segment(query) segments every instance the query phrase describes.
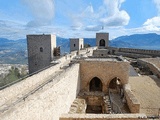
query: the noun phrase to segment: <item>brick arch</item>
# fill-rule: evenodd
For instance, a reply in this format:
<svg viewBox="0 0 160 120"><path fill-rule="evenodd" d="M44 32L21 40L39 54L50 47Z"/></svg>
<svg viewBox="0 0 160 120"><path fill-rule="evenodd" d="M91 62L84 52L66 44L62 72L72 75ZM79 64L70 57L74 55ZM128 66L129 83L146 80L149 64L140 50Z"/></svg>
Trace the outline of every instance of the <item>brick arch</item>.
<svg viewBox="0 0 160 120"><path fill-rule="evenodd" d="M107 87L106 85L107 89L108 92L109 86L110 84L113 79L118 78L120 81L122 86L126 84L125 83L124 80L119 77L115 76L116 77L113 77L107 81Z"/></svg>
<svg viewBox="0 0 160 120"><path fill-rule="evenodd" d="M110 78L107 83L108 86L109 84L113 79L117 77L118 79L119 77L119 79L123 85L125 84L124 80L120 77L117 76Z"/></svg>
<svg viewBox="0 0 160 120"><path fill-rule="evenodd" d="M102 91L104 91L104 88L105 84L102 78L98 76L93 76L95 77L90 77L90 79L88 80L87 87L89 92L90 90L90 85L91 81L95 78L98 78L102 84Z"/></svg>

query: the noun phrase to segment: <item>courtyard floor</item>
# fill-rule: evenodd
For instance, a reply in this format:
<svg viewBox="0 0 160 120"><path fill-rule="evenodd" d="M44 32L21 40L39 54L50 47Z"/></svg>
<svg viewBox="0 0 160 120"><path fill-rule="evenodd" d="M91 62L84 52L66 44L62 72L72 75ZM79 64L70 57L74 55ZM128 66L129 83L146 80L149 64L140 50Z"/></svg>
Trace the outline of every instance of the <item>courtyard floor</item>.
<svg viewBox="0 0 160 120"><path fill-rule="evenodd" d="M140 109L140 113L145 113L149 116L155 116L159 114L160 114L159 112L160 108L160 78L159 80L156 76L152 75L151 76L147 76L131 77L130 76L129 81L131 88L131 89L134 94L139 101L141 105Z"/></svg>

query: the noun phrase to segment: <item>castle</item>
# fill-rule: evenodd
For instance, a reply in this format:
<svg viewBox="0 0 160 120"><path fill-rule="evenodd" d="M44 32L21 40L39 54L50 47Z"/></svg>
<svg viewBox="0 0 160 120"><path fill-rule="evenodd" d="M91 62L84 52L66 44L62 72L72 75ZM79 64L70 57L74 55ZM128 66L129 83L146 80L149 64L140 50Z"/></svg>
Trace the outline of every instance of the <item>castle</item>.
<svg viewBox="0 0 160 120"><path fill-rule="evenodd" d="M84 44L83 39L75 38L70 38L70 54L67 54L58 58L54 55L56 44L56 35L27 35L29 69L30 75L22 81L6 88L0 91L0 119L5 120L15 120L13 119L22 120L76 120L116 120L120 119L133 120L144 119L146 120L152 118L159 119L160 109L160 79L160 69L159 58L152 58L160 56L160 51L156 50L149 50L125 48L114 48L108 46L109 38L109 33L96 33L96 47L84 48Z"/></svg>

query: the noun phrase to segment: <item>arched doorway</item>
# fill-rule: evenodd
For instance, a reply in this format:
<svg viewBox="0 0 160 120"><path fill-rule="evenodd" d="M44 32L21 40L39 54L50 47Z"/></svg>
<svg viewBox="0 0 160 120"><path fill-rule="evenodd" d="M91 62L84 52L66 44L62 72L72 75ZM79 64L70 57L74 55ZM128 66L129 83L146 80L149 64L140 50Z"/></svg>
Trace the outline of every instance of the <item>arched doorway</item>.
<svg viewBox="0 0 160 120"><path fill-rule="evenodd" d="M108 88L109 86L109 92L108 90L110 101L112 104L112 110L116 113L122 113L120 112L126 113L130 113L130 111L127 104L124 92L123 85L121 81L118 77L113 78L110 82ZM114 107L115 106L117 107Z"/></svg>
<svg viewBox="0 0 160 120"><path fill-rule="evenodd" d="M99 45L105 47L105 40L103 39L101 39L99 43Z"/></svg>
<svg viewBox="0 0 160 120"><path fill-rule="evenodd" d="M90 81L89 90L92 91L102 91L102 84L101 80L97 77L95 77Z"/></svg>
<svg viewBox="0 0 160 120"><path fill-rule="evenodd" d="M112 79L109 84L109 89L113 91L117 92L121 94L121 90L123 89L120 79L117 77L116 77Z"/></svg>

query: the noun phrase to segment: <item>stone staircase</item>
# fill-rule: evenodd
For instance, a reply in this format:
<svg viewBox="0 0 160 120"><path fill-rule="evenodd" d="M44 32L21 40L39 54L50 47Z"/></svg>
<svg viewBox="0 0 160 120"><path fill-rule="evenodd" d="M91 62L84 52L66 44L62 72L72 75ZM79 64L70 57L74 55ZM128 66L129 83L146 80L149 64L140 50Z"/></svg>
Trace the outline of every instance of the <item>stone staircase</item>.
<svg viewBox="0 0 160 120"><path fill-rule="evenodd" d="M108 97L107 95L103 97L104 105L104 113L108 114L112 114L113 113L111 105L111 100L110 102L109 95Z"/></svg>
<svg viewBox="0 0 160 120"><path fill-rule="evenodd" d="M81 114L86 112L86 109L87 105L85 99L80 98L76 98L73 102L70 108L69 113L70 114L77 114L75 113Z"/></svg>

